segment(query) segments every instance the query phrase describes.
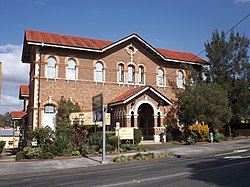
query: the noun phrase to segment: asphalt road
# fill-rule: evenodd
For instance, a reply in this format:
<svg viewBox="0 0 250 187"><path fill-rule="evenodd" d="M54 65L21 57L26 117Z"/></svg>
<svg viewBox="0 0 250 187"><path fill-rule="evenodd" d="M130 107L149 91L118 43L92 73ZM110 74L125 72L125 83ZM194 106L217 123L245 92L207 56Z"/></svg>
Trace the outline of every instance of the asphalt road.
<svg viewBox="0 0 250 187"><path fill-rule="evenodd" d="M223 186L227 187L240 186L250 186L249 174L250 172L250 151L246 150L241 150L239 151L230 152L198 158L182 158L158 159L147 161L143 161L130 163L102 165L97 167L80 168L76 169L52 171L48 172L22 174L17 176L11 175L5 176L1 176L0 181L0 187L9 186L26 186L44 187L57 186L104 186L110 187L115 186L193 186Z"/></svg>

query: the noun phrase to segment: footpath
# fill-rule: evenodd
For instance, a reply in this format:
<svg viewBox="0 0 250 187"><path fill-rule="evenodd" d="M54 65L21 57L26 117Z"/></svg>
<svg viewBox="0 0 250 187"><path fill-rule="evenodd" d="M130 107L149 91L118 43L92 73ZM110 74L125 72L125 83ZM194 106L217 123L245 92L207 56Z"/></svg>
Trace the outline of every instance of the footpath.
<svg viewBox="0 0 250 187"><path fill-rule="evenodd" d="M2 153L3 156L0 159L0 176L9 175L30 173L35 172L42 172L56 170L66 169L70 169L82 167L86 167L102 165L102 158L98 156L91 157L87 158L83 157L77 158L65 158L46 160L27 161L23 161L15 162L13 157L9 155ZM220 143L199 143L195 145L183 145L171 143L156 144L146 145L150 149L146 152L161 153L169 153L174 155L178 157L196 157L214 154L219 153L225 151L230 151L244 149L250 149L250 139L242 139L238 140L234 140L224 141ZM108 164L112 163L112 158L119 155L114 155L106 155L106 163ZM137 153L125 153L120 155L128 155L135 154Z"/></svg>

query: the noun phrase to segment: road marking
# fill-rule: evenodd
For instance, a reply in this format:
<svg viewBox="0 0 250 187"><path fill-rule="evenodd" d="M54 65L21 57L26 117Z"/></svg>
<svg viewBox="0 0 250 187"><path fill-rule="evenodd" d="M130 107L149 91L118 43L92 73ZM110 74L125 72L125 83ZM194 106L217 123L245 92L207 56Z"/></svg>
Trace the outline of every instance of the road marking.
<svg viewBox="0 0 250 187"><path fill-rule="evenodd" d="M233 152L218 154L214 155L215 157L222 156L229 155L237 153L247 152L249 150L245 149L243 150L234 150Z"/></svg>
<svg viewBox="0 0 250 187"><path fill-rule="evenodd" d="M243 157L241 156L226 156L228 157L224 157L224 159L239 159Z"/></svg>
<svg viewBox="0 0 250 187"><path fill-rule="evenodd" d="M232 152L238 153L247 152L249 150L246 149L244 150L235 150Z"/></svg>
<svg viewBox="0 0 250 187"><path fill-rule="evenodd" d="M155 177L144 179L137 180L135 179L131 181L116 183L112 184L102 185L99 187L107 187L118 186L130 184L140 183L143 182L155 180L164 179L173 177L177 177L185 175L190 175L191 172L181 172L183 173L179 173L170 175Z"/></svg>

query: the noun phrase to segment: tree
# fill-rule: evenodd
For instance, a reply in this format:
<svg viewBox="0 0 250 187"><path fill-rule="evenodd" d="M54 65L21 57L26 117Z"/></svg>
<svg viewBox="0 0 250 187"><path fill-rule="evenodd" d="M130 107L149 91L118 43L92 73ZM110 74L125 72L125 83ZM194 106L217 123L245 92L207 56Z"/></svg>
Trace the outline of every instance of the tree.
<svg viewBox="0 0 250 187"><path fill-rule="evenodd" d="M68 100L67 102L64 98L61 98L58 105L58 112L56 118L57 123L56 128L56 133L65 133L69 136L71 136L72 132L72 128L70 128L69 123L69 119L70 113L75 112L80 112L80 107L76 102L75 105L72 101Z"/></svg>
<svg viewBox="0 0 250 187"><path fill-rule="evenodd" d="M249 90L250 80L250 63L248 62L249 58L247 54L249 45L249 39L245 35L241 35L238 33L231 32L228 41L224 32L218 33L218 31L214 31L211 42L205 43L205 47L208 59L211 65L205 72L207 82L215 82L222 86L226 90L228 94L227 96L230 101L230 106L232 110L233 114L233 118L231 119L231 123L236 123L240 122L242 117L246 117L248 108L250 105L250 94Z"/></svg>
<svg viewBox="0 0 250 187"><path fill-rule="evenodd" d="M197 121L200 123L204 123L209 125L209 127L216 131L218 129L222 127L227 124L230 120L232 115L231 110L229 106L229 101L227 96L227 92L219 85L215 83L201 83L193 87L189 87L191 88L184 91L179 94L179 119L187 125L192 125Z"/></svg>
<svg viewBox="0 0 250 187"><path fill-rule="evenodd" d="M5 127L11 126L11 116L9 112L8 112L3 115L0 114L0 127L1 125Z"/></svg>

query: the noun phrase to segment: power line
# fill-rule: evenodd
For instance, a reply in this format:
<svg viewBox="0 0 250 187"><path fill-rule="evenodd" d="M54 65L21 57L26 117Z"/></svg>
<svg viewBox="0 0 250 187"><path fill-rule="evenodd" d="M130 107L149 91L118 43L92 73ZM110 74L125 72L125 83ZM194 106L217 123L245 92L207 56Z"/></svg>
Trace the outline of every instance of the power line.
<svg viewBox="0 0 250 187"><path fill-rule="evenodd" d="M248 14L243 18L239 21L225 33L225 36L230 32L233 30L234 30L234 28L238 26L240 24L246 19L250 16L250 13ZM192 58L191 57L190 61L197 57L204 52L205 52L206 49L203 49L202 51L197 54Z"/></svg>

